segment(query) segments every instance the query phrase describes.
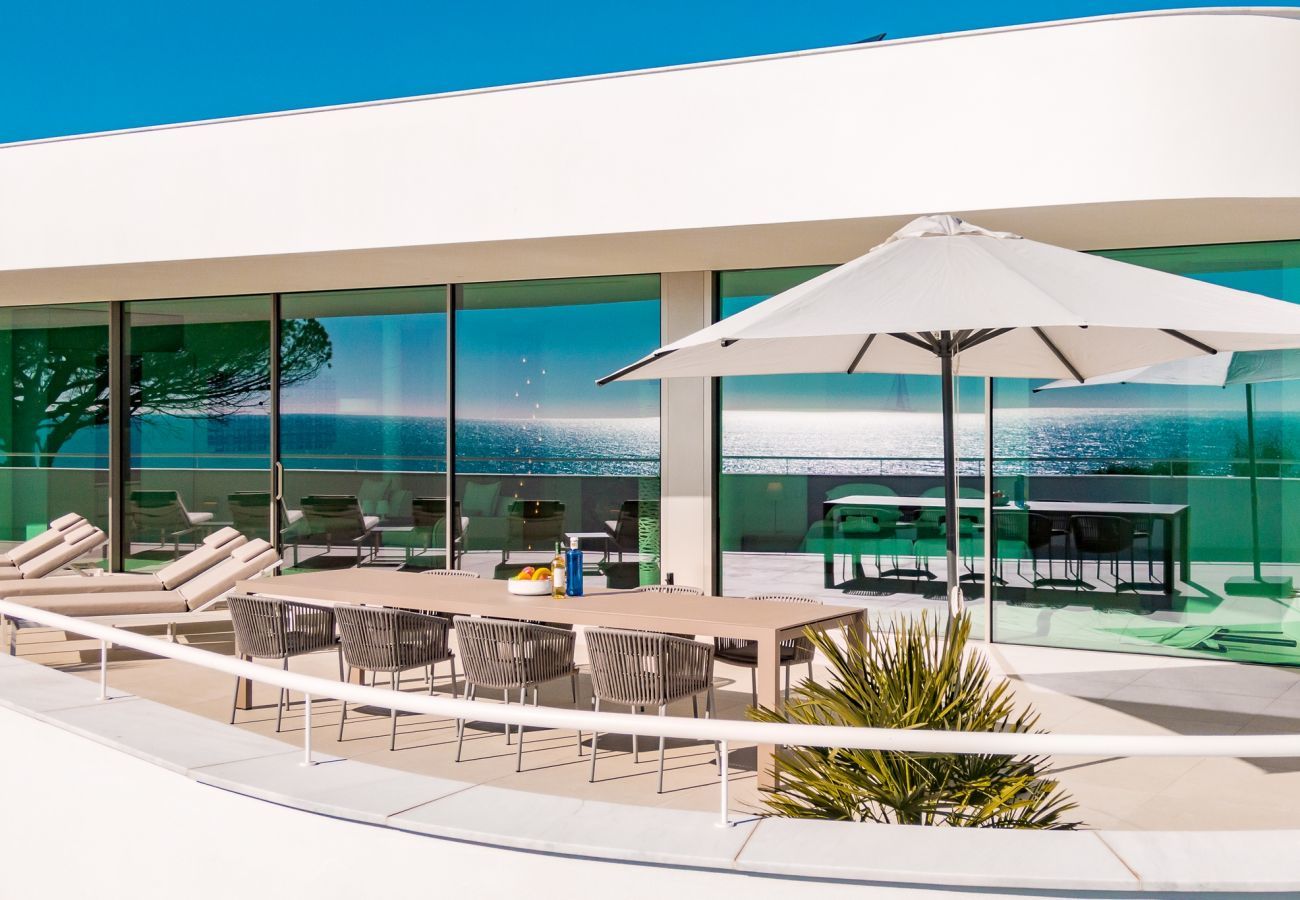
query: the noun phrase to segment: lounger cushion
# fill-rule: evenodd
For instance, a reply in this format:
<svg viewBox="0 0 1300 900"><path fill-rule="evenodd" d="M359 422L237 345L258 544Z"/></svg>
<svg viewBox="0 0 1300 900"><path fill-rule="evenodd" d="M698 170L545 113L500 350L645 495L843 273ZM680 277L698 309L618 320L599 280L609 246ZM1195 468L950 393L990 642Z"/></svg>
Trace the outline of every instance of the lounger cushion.
<svg viewBox="0 0 1300 900"><path fill-rule="evenodd" d="M84 517L75 512L66 514L54 520L50 523L50 527L56 531L65 532L83 521Z"/></svg>
<svg viewBox="0 0 1300 900"><path fill-rule="evenodd" d="M74 593L80 594L131 591L138 592L163 590L163 584L155 574L107 574L102 576L62 575L31 579L23 579L10 584L0 583L0 597L28 597Z"/></svg>
<svg viewBox="0 0 1300 900"><path fill-rule="evenodd" d="M51 528L31 539L17 545L9 550L6 555L8 562L14 566L18 566L34 558L39 555L63 544L63 534L58 530Z"/></svg>
<svg viewBox="0 0 1300 900"><path fill-rule="evenodd" d="M185 598L190 609L194 609L230 591L237 581L256 575L278 562L279 556L267 541L256 539L236 549L231 557L183 584L178 590ZM253 548L260 548L261 552L250 558L239 558L253 552Z"/></svg>
<svg viewBox="0 0 1300 900"><path fill-rule="evenodd" d="M64 534L62 543L27 561L19 566L23 578L32 578L41 577L69 563L98 546L106 539L106 535L100 530L89 523L83 523Z"/></svg>
<svg viewBox="0 0 1300 900"><path fill-rule="evenodd" d="M32 598L30 606L73 617L177 612L182 613L187 611L185 600L177 591L147 591L137 592L125 591L120 592L93 594L70 594L50 595Z"/></svg>
<svg viewBox="0 0 1300 900"><path fill-rule="evenodd" d="M0 581L9 581L22 579L23 575L21 569L11 566L0 567Z"/></svg>
<svg viewBox="0 0 1300 900"><path fill-rule="evenodd" d="M235 531L235 538L217 546L203 545L180 557L156 572L163 588L169 590L174 590L196 576L230 557L232 551L244 545L248 540Z"/></svg>
<svg viewBox="0 0 1300 900"><path fill-rule="evenodd" d="M204 537L202 543L209 546L216 547L222 546L243 536L238 530L232 527L226 526L215 531Z"/></svg>
<svg viewBox="0 0 1300 900"><path fill-rule="evenodd" d="M230 555L241 563L245 563L255 558L273 547L268 541L259 538L248 542L234 549Z"/></svg>

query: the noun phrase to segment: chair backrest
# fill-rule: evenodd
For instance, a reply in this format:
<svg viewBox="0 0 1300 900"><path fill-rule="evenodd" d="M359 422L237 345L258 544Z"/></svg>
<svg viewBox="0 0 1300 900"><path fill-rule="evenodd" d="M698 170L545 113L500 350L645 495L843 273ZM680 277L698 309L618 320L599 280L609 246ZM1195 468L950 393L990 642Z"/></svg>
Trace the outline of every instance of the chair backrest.
<svg viewBox="0 0 1300 900"><path fill-rule="evenodd" d="M552 550L555 542L564 542L564 526L565 504L559 501L543 500L513 500L508 509L508 529L507 550Z"/></svg>
<svg viewBox="0 0 1300 900"><path fill-rule="evenodd" d="M1074 515L1069 520L1069 529L1077 549L1083 552L1098 553L1114 553L1129 549L1133 542L1133 525L1129 519L1117 516L1093 515Z"/></svg>
<svg viewBox="0 0 1300 900"><path fill-rule="evenodd" d="M335 615L331 608L281 599L239 594L229 596L228 601L237 654L266 659L280 659L333 646L335 638Z"/></svg>
<svg viewBox="0 0 1300 900"><path fill-rule="evenodd" d="M705 592L701 589L690 586L674 584L660 584L658 585L644 585L633 588L633 592L650 592L676 594L690 595L695 596L704 596Z"/></svg>
<svg viewBox="0 0 1300 900"><path fill-rule="evenodd" d="M437 576L476 579L482 578L479 573L464 570L452 569L425 569L422 574Z"/></svg>
<svg viewBox="0 0 1300 900"><path fill-rule="evenodd" d="M393 608L340 605L334 609L338 626L340 642L345 661L351 666L376 671L394 672L428 664L431 660L444 659L449 656L448 637L450 622L443 617Z"/></svg>
<svg viewBox="0 0 1300 900"><path fill-rule="evenodd" d="M932 524L940 522L945 515L943 506L922 508L918 515L917 520ZM978 499L983 497L983 491L978 488L963 486L959 486L957 493L958 499ZM946 496L946 491L944 485L939 485L922 491L921 496L927 498L942 498Z"/></svg>
<svg viewBox="0 0 1300 900"><path fill-rule="evenodd" d="M467 682L480 687L502 689L520 688L539 683L573 671L574 633L566 630L522 621L456 616L454 620L459 654Z"/></svg>
<svg viewBox="0 0 1300 900"><path fill-rule="evenodd" d="M62 534L60 542L42 553L23 562L18 568L23 578L39 578L70 563L107 542L107 535L101 530L88 522L84 521Z"/></svg>
<svg viewBox="0 0 1300 900"><path fill-rule="evenodd" d="M254 539L233 549L228 558L209 568L181 584L177 589L191 611L221 596L232 589L239 580L250 578L272 567L280 561L280 557L271 544L263 539Z"/></svg>
<svg viewBox="0 0 1300 900"><path fill-rule="evenodd" d="M348 495L314 495L301 498L301 507L308 525L308 530L314 535L318 535L341 541L353 540L367 533L357 497Z"/></svg>
<svg viewBox="0 0 1300 900"><path fill-rule="evenodd" d="M643 517L653 520L659 517L659 501L624 500L621 505L612 532L612 539L617 547L624 550L634 550L640 547L640 522Z"/></svg>
<svg viewBox="0 0 1300 900"><path fill-rule="evenodd" d="M446 519L446 499L439 497L420 497L412 500L412 521L415 528L437 532L440 527L445 527ZM451 525L453 543L461 538L461 529L462 507L458 499L452 503L452 518Z"/></svg>
<svg viewBox="0 0 1300 900"><path fill-rule="evenodd" d="M4 555L9 565L18 566L62 544L64 535L87 520L75 513L70 513L52 521L48 529L33 537L11 548Z"/></svg>
<svg viewBox="0 0 1300 900"><path fill-rule="evenodd" d="M634 706L656 706L698 690L712 675L713 648L708 645L662 633L600 628L589 628L585 633L594 693L598 699Z"/></svg>
<svg viewBox="0 0 1300 900"><path fill-rule="evenodd" d="M764 601L806 605L822 605L820 601L814 598L802 595L779 593L766 593L762 594L751 595L750 599ZM786 640L781 643L782 648L794 650L796 655L793 662L804 662L812 659L815 651L810 639L803 635L798 637Z"/></svg>
<svg viewBox="0 0 1300 900"><path fill-rule="evenodd" d="M191 527L183 502L176 490L133 490L128 496L128 513L136 529L149 531L156 530L180 531Z"/></svg>
<svg viewBox="0 0 1300 900"><path fill-rule="evenodd" d="M233 526L241 532L256 537L269 537L272 496L270 492L236 492L227 496Z"/></svg>
<svg viewBox="0 0 1300 900"><path fill-rule="evenodd" d="M183 555L154 573L163 585L164 589L173 590L208 569L229 558L233 551L247 543L248 539L234 528L224 527L206 536L197 548Z"/></svg>

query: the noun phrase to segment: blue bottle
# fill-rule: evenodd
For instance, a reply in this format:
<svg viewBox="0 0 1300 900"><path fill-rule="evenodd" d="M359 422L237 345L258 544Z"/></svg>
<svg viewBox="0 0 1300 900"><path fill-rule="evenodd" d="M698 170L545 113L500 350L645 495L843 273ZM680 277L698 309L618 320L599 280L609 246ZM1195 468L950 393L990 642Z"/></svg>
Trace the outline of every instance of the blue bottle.
<svg viewBox="0 0 1300 900"><path fill-rule="evenodd" d="M578 545L578 538L571 538L570 548L566 554L566 594L571 597L583 595L583 555Z"/></svg>

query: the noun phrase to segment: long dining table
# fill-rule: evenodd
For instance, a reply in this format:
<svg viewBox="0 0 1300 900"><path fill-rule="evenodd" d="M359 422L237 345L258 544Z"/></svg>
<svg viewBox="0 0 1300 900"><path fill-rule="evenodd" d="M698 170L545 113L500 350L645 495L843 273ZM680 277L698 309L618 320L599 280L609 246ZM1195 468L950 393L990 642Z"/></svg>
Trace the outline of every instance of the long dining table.
<svg viewBox="0 0 1300 900"><path fill-rule="evenodd" d="M846 626L862 637L867 626L864 609L818 604L797 604L739 598L593 587L581 597L520 596L509 594L504 580L429 576L425 574L365 568L305 573L238 582L235 591L326 604L377 605L440 613L550 622L567 625L621 628L749 640L757 643L757 669L758 703L777 710L782 706L780 642L800 636L805 628L824 629ZM775 746L758 745L758 786L768 790L776 786Z"/></svg>

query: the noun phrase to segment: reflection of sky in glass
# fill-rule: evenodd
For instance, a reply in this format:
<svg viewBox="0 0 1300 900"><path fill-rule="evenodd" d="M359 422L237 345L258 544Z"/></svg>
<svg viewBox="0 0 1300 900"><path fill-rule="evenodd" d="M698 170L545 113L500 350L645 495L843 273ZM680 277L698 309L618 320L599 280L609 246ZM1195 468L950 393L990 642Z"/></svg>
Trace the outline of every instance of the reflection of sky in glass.
<svg viewBox="0 0 1300 900"><path fill-rule="evenodd" d="M504 308L464 309L457 317L457 416L470 419L625 418L658 416L658 382L629 382L597 387L596 379L654 350L660 343L660 304L657 299L613 302Z"/></svg>
<svg viewBox="0 0 1300 900"><path fill-rule="evenodd" d="M333 350L331 364L308 382L284 390L281 407L286 414L302 413L399 417L442 417L446 414L445 360L446 322L443 313L329 317L319 319L329 335Z"/></svg>

